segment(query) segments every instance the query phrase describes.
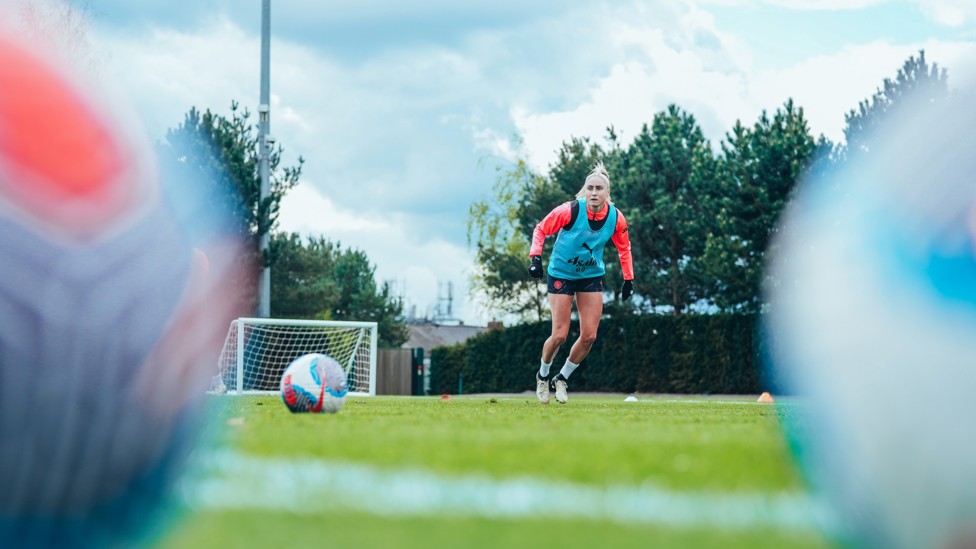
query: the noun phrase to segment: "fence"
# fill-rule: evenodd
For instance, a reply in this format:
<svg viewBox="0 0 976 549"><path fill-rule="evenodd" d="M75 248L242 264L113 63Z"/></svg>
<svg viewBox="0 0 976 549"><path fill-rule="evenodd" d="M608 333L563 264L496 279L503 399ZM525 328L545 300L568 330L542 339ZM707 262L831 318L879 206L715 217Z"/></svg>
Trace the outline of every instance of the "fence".
<svg viewBox="0 0 976 549"><path fill-rule="evenodd" d="M424 395L423 349L417 349L380 349L377 353L377 384L376 395Z"/></svg>

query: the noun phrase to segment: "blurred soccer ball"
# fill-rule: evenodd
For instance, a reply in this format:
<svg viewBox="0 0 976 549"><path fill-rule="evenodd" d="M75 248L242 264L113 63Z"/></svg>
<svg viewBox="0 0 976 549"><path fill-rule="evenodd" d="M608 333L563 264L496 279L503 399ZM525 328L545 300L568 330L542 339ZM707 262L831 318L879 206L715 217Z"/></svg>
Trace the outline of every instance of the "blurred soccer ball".
<svg viewBox="0 0 976 549"><path fill-rule="evenodd" d="M197 197L199 180L159 176L156 158L138 120L102 78L85 78L50 46L0 26L0 318L0 547L128 547L145 545L162 532L179 507L174 492L186 461L198 444L208 418L200 400L229 321L244 312L232 274L251 270L237 267L244 248L236 235L200 229L225 219L226 212ZM10 6L0 1L0 20Z"/></svg>
<svg viewBox="0 0 976 549"><path fill-rule="evenodd" d="M344 403L348 387L347 378L343 369L335 360L325 354L308 354L295 359L284 371L281 382L281 392L284 403L293 412L337 413Z"/></svg>
<svg viewBox="0 0 976 549"><path fill-rule="evenodd" d="M836 513L838 536L847 545L894 548L974 546L976 516L976 402L971 395L976 383L976 190L974 183L976 134L972 126L974 87L960 90L944 104L910 103L889 114L884 131L875 135L866 154L841 166L837 171L808 180L783 222L769 272L773 366L790 393L803 397L784 419L789 439L807 479Z"/></svg>

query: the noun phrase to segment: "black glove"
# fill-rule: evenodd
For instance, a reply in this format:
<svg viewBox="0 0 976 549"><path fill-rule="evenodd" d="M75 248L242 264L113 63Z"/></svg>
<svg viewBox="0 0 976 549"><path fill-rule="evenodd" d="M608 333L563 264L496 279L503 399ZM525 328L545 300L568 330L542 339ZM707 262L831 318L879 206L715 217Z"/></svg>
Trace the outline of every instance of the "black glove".
<svg viewBox="0 0 976 549"><path fill-rule="evenodd" d="M628 300L633 294L633 280L625 280L621 288L621 297L622 301Z"/></svg>
<svg viewBox="0 0 976 549"><path fill-rule="evenodd" d="M528 272L529 276L534 278L541 279L543 271L542 269L541 256L531 256L531 263L528 268Z"/></svg>

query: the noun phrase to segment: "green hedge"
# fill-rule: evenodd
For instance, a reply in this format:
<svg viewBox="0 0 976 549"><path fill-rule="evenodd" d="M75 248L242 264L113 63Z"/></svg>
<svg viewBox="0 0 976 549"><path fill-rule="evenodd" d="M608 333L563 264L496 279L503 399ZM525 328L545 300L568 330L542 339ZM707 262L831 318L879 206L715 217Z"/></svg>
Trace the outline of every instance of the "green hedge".
<svg viewBox="0 0 976 549"><path fill-rule="evenodd" d="M571 388L575 391L589 391L706 394L748 394L777 389L772 381L761 376L761 353L765 350L758 344L757 315L642 315L604 319L601 323L596 341L590 353L572 377ZM547 321L520 325L484 333L455 346L434 348L431 358L431 390L435 393L451 393L520 392L534 389L534 372L538 370L542 345L552 329ZM554 369L560 368L579 333L578 323L574 321L567 339L554 360Z"/></svg>
<svg viewBox="0 0 976 549"><path fill-rule="evenodd" d="M457 345L437 347L431 350L430 390L432 394L443 394L448 393L457 394L459 389L457 373L460 365L466 361L466 346L462 342ZM458 365L452 369L449 365ZM443 366L434 367L435 363Z"/></svg>

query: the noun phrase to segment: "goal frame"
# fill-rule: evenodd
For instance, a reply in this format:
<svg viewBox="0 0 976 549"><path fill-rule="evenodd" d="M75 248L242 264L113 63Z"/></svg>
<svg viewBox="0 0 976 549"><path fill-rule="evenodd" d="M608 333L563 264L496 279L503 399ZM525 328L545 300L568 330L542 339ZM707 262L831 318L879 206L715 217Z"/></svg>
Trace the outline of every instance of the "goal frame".
<svg viewBox="0 0 976 549"><path fill-rule="evenodd" d="M346 396L369 397L376 395L377 351L378 328L378 322L354 321L316 320L241 317L234 320L237 328L236 349L236 383L234 388L228 387L228 394L240 395L251 394L277 394L277 391L249 390L244 390L245 326L323 327L358 328L370 328L369 359L369 387L368 392L360 391L349 391ZM343 368L348 374L349 368L343 364Z"/></svg>

